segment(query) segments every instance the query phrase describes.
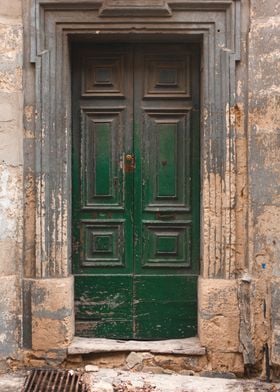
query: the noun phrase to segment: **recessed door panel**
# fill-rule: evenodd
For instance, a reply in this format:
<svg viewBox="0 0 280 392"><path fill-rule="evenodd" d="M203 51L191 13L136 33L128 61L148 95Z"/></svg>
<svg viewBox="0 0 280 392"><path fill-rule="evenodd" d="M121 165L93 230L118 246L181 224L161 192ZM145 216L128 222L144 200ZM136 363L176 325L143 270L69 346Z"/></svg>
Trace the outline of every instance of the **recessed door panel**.
<svg viewBox="0 0 280 392"><path fill-rule="evenodd" d="M149 268L158 268L160 273L161 267L178 268L191 268L191 222L187 223L163 223L149 221L147 222L144 221L143 227L142 258L142 267Z"/></svg>
<svg viewBox="0 0 280 392"><path fill-rule="evenodd" d="M87 45L73 48L73 135L73 268L75 282L76 335L128 339L160 339L193 336L196 332L196 300L199 253L199 145L198 78L199 60L198 49L191 45L133 44Z"/></svg>
<svg viewBox="0 0 280 392"><path fill-rule="evenodd" d="M151 112L145 109L143 111L143 121L141 154L141 158L144 181L143 187L144 197L143 202L146 210L154 210L170 208L173 211L178 210L190 210L190 142L189 127L190 115L189 111L174 113L167 107L165 110Z"/></svg>
<svg viewBox="0 0 280 392"><path fill-rule="evenodd" d="M82 121L81 126L81 166L82 171L81 175L82 183L82 201L83 207L92 209L99 208L105 209L110 208L124 208L123 177L123 173L121 165L122 155L124 148L124 136L122 132L124 121L123 117L125 108L114 109L110 108L95 109L93 108L83 108L81 112Z"/></svg>

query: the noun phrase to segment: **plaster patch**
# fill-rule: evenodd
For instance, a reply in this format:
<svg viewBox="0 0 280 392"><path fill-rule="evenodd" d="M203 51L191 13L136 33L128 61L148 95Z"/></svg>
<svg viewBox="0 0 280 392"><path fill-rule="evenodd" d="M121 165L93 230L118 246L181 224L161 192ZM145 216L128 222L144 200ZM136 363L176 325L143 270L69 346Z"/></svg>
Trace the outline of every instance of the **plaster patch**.
<svg viewBox="0 0 280 392"><path fill-rule="evenodd" d="M32 348L46 350L66 347L70 342L73 336L74 321L73 300L73 277L57 279L44 279L32 280L32 338Z"/></svg>
<svg viewBox="0 0 280 392"><path fill-rule="evenodd" d="M272 85L270 90L265 90L265 97L261 97L262 92L260 91L258 92L258 96L261 101L262 99L262 108L253 108L249 114L249 118L250 122L254 128L256 134L271 133L280 133L280 87L279 89L279 93L274 90Z"/></svg>
<svg viewBox="0 0 280 392"><path fill-rule="evenodd" d="M0 277L3 276L13 275L17 273L18 264L19 260L19 255L21 251L21 244L14 240L9 240L5 239L4 241L0 241Z"/></svg>
<svg viewBox="0 0 280 392"><path fill-rule="evenodd" d="M22 7L22 1L20 0L14 0L10 1L4 0L0 0L0 5L1 13L5 18L19 18L21 17Z"/></svg>
<svg viewBox="0 0 280 392"><path fill-rule="evenodd" d="M268 17L272 16L276 16L280 14L280 5L279 0L268 0L270 1L264 0L252 0L251 3L251 14L252 18Z"/></svg>
<svg viewBox="0 0 280 392"><path fill-rule="evenodd" d="M1 331L0 340L0 358L4 358L8 356L13 355L16 350L18 346L20 329L19 328L19 306L20 302L19 291L19 283L17 277L14 275L10 275L12 276L0 277L0 333Z"/></svg>
<svg viewBox="0 0 280 392"><path fill-rule="evenodd" d="M256 19L252 22L252 28L256 30L267 28L278 28L280 23L280 18L279 13L274 16L267 17ZM267 4L267 1L264 2ZM277 1L279 0L275 0Z"/></svg>
<svg viewBox="0 0 280 392"><path fill-rule="evenodd" d="M23 143L22 110L21 93L17 92L18 93L0 93L0 160L8 166L9 165L14 166L22 164L23 160Z"/></svg>
<svg viewBox="0 0 280 392"><path fill-rule="evenodd" d="M21 63L22 43L22 26L20 25L0 24L0 34L1 38L0 43L0 53L2 60L10 62L14 62ZM2 14L2 7L1 12Z"/></svg>
<svg viewBox="0 0 280 392"><path fill-rule="evenodd" d="M22 69L21 67L17 67L14 71L0 71L0 91L5 92L11 92L20 91L22 88Z"/></svg>
<svg viewBox="0 0 280 392"><path fill-rule="evenodd" d="M280 218L280 206L265 206L262 214L257 217L256 225L255 229L256 237L255 253L256 266L260 272L265 266L266 271L271 271L272 274L278 276L280 275L280 267L279 263L280 257L280 224L279 226Z"/></svg>
<svg viewBox="0 0 280 392"><path fill-rule="evenodd" d="M25 106L24 109L24 115L27 122L32 122L32 121L34 117L34 110L33 106Z"/></svg>
<svg viewBox="0 0 280 392"><path fill-rule="evenodd" d="M198 295L199 301L199 331L200 343L209 350L226 353L227 352L239 352L239 328L240 316L237 295L237 283L235 280L217 279L205 279L199 278L199 285ZM219 344L217 344L217 336L219 336Z"/></svg>
<svg viewBox="0 0 280 392"><path fill-rule="evenodd" d="M0 122L5 122L10 121L14 119L14 115L12 107L12 105L8 103L1 103L0 106Z"/></svg>
<svg viewBox="0 0 280 392"><path fill-rule="evenodd" d="M67 317L72 316L73 312L73 310L71 309L61 308L53 311L49 310L42 310L34 311L33 313L34 317L39 318L53 320L63 320Z"/></svg>
<svg viewBox="0 0 280 392"><path fill-rule="evenodd" d="M239 80L237 82L237 96L241 96L243 85L242 86L242 82L243 81Z"/></svg>
<svg viewBox="0 0 280 392"><path fill-rule="evenodd" d="M12 167L2 166L0 169L0 240L9 239L18 239L18 234L19 228L22 223L22 179L21 168L16 168Z"/></svg>

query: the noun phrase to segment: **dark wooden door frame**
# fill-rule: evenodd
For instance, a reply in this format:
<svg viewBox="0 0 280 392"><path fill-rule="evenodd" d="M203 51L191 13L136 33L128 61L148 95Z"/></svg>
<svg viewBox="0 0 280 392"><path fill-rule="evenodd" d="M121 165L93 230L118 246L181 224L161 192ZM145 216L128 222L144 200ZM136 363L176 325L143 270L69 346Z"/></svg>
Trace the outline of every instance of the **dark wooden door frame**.
<svg viewBox="0 0 280 392"><path fill-rule="evenodd" d="M26 214L25 224L35 224L34 237L30 236L28 241L35 243L34 256L25 255L26 299L30 287L28 279L32 278L35 283L43 279L54 278L67 279L71 273L71 177L71 105L69 47L70 39L88 39L100 41L119 36L137 40L148 36L154 39L160 36L161 40L188 41L197 40L201 42L202 54L202 74L201 95L202 99L201 134L202 189L201 206L201 225L202 229L201 252L201 274L204 278L219 277L227 278L234 277L236 259L235 250L235 189L236 153L235 147L236 131L233 109L236 102L235 89L235 63L239 60L240 44L240 0L190 1L161 1L156 5L144 0L138 2L136 8L124 0L115 5L113 1L89 0L82 2L75 0L30 0L30 18L26 24L26 28L30 35L30 61L35 64L36 78L25 76L36 87L35 107L37 112L34 130L34 143L25 143L25 157L34 156L35 160L30 162L26 160L25 173L28 182L28 174L33 173L35 181L32 191L36 201L34 217ZM26 313L26 325L31 323L32 309ZM69 299L72 295L71 279L69 281ZM224 222L227 222L227 230L222 230ZM28 298L23 305L28 310Z"/></svg>

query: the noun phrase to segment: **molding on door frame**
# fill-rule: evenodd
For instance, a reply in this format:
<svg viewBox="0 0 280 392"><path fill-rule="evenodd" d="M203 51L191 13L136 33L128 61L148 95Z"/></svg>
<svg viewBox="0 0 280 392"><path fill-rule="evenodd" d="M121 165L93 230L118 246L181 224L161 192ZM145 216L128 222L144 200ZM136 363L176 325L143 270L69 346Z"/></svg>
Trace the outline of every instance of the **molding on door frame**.
<svg viewBox="0 0 280 392"><path fill-rule="evenodd" d="M201 274L206 278L233 278L235 271L235 197L236 154L235 147L236 137L234 109L235 103L235 67L240 55L240 0L172 0L168 1L128 0L33 0L31 11L31 62L35 62L36 76L36 113L35 138L36 208L36 273L34 278L66 277L71 274L71 103L69 51L69 36L83 37L86 33L87 38L97 40L106 34L108 40L117 35L126 37L139 35L143 37L159 33L163 42L165 36L180 36L180 40L200 37L202 48L201 106L201 212L201 255L202 259Z"/></svg>

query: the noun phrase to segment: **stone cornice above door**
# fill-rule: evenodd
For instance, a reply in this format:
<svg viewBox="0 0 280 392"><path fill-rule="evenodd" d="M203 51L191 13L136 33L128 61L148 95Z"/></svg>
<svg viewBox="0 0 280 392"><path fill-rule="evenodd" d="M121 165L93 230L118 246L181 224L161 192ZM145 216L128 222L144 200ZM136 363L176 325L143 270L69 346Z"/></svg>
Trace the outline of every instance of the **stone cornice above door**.
<svg viewBox="0 0 280 392"><path fill-rule="evenodd" d="M125 0L31 0L33 4L30 12L31 32L31 61L37 54L46 49L45 45L48 34L46 30L47 24L51 21L57 25L66 22L69 27L82 26L81 32L86 29L86 25L93 30L96 23L107 23L97 30L103 32L109 31L107 27L115 22L119 23L118 30L127 29L130 24L134 32L140 30L148 32L148 28L142 26L149 26L153 32L160 29L159 24L167 23L171 25L163 29L173 31L180 23L184 23L177 30L187 29L190 35L197 34L214 36L218 33L216 41L220 48L230 50L235 56L235 60L239 60L240 44L240 0ZM222 46L219 40L221 34L226 34L226 41Z"/></svg>
<svg viewBox="0 0 280 392"><path fill-rule="evenodd" d="M81 0L83 1L75 0L33 0L38 3L39 3L45 7L51 9L65 8L72 9L82 9L90 7L96 9L119 9L126 10L129 14L129 10L142 9L146 10L149 9L175 9L190 9L209 10L218 9L222 10L228 7L234 2L239 0ZM172 11L168 11L169 14Z"/></svg>
<svg viewBox="0 0 280 392"><path fill-rule="evenodd" d="M103 17L112 17L135 16L137 17L142 16L151 16L155 17L162 16L171 16L172 12L169 6L167 1L161 0L158 1L154 0L148 1L150 0L134 0L130 1L120 0L115 1L113 0L104 0L103 4L99 10L99 16Z"/></svg>
<svg viewBox="0 0 280 392"><path fill-rule="evenodd" d="M98 15L102 17L152 17L156 18L163 17L171 17L174 11L184 10L185 11L198 10L204 12L215 11L223 11L230 7L234 2L238 2L241 0L216 0L212 1L208 0L131 0L86 0L82 1L72 0L33 0L35 4L39 5L48 10L98 10Z"/></svg>

